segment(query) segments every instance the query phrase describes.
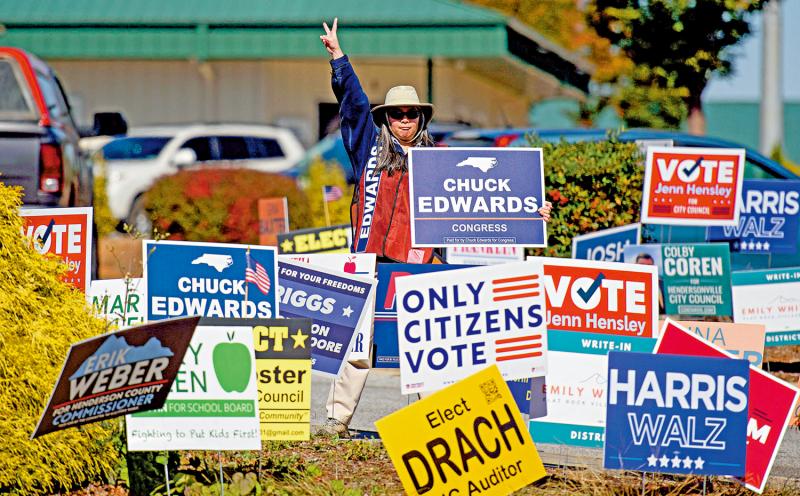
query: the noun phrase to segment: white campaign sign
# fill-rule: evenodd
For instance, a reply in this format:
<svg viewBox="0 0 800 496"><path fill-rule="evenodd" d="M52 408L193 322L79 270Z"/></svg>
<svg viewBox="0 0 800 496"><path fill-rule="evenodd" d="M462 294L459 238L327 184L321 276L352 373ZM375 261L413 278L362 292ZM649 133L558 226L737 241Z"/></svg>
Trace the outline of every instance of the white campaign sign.
<svg viewBox="0 0 800 496"><path fill-rule="evenodd" d="M505 380L541 376L546 373L547 336L545 322L545 302L542 287L542 265L539 261L452 270L445 275L434 273L405 276L396 279L401 385L402 393L407 394L441 389L492 364L497 364Z"/></svg>
<svg viewBox="0 0 800 496"><path fill-rule="evenodd" d="M450 246L446 248L446 259L448 264L469 265L491 265L519 261L523 261L525 251L523 247L505 246Z"/></svg>
<svg viewBox="0 0 800 496"><path fill-rule="evenodd" d="M182 364L163 409L126 416L128 450L135 451L178 450L260 450L261 446L252 326L223 325L208 318L197 327Z"/></svg>
<svg viewBox="0 0 800 496"><path fill-rule="evenodd" d="M297 261L345 273L355 274L371 278L376 278L376 255L371 253L360 253L356 254L342 253L314 253L310 254L287 254L278 256L278 261ZM375 293L373 292L366 303L368 311L356 332L352 350L347 358L351 361L370 360L375 302L374 303Z"/></svg>
<svg viewBox="0 0 800 496"><path fill-rule="evenodd" d="M145 308L146 300L142 278L93 280L87 295L87 300L95 315L105 319L109 327L120 329L145 322L146 318Z"/></svg>

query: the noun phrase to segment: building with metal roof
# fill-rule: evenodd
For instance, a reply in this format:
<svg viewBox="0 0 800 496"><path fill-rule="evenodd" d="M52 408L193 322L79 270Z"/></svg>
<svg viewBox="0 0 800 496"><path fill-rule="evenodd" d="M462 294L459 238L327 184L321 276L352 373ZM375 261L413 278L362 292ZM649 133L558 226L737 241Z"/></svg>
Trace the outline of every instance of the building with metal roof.
<svg viewBox="0 0 800 496"><path fill-rule="evenodd" d="M381 102L388 87L410 83L436 104L438 121L464 121L483 126L526 125L531 103L556 96L581 97L588 89L590 66L514 20L482 8L447 0L363 1L349 0L75 0L68 1L27 0L0 2L0 44L26 48L54 65L85 122L94 111L122 110L133 125L174 122L228 120L284 124L296 128L307 142L314 142L335 109L335 100L329 86L327 55L319 40L322 21L339 17L341 45L351 59L372 102Z"/></svg>

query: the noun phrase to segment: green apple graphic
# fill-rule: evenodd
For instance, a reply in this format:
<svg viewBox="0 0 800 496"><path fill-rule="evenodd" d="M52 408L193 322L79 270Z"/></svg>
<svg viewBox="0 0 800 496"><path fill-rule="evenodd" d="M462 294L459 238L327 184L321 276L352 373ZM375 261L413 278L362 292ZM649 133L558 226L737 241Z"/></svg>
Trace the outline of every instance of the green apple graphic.
<svg viewBox="0 0 800 496"><path fill-rule="evenodd" d="M252 363L249 350L245 344L230 342L217 344L214 348L212 355L215 374L220 385L225 392L244 392L248 386L252 373ZM227 333L228 341L233 341L233 333Z"/></svg>

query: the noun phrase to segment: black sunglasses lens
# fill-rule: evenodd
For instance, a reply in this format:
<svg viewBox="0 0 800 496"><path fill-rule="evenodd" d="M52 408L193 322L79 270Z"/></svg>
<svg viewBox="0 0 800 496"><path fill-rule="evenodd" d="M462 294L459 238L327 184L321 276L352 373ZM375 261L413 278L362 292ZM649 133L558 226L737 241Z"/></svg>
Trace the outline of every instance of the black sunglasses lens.
<svg viewBox="0 0 800 496"><path fill-rule="evenodd" d="M396 109L388 110L388 115L392 118L398 120L402 119L404 115L410 119L415 119L419 117L419 111L415 109L410 110L405 112Z"/></svg>

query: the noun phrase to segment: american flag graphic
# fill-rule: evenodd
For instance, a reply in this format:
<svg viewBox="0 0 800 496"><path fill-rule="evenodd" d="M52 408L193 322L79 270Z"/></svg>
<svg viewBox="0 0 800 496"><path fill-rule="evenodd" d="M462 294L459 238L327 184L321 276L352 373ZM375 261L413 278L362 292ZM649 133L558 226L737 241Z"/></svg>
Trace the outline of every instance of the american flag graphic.
<svg viewBox="0 0 800 496"><path fill-rule="evenodd" d="M250 257L249 250L246 254L246 258L247 266L245 272L245 282L254 283L264 295L268 295L271 285L271 281L264 267L258 262Z"/></svg>
<svg viewBox="0 0 800 496"><path fill-rule="evenodd" d="M492 280L492 297L494 302L531 297L539 296L540 289L539 276L535 274L527 275Z"/></svg>
<svg viewBox="0 0 800 496"><path fill-rule="evenodd" d="M538 275L531 274L492 280L492 297L494 302L526 298L539 296L541 289ZM533 335L495 340L495 357L497 362L537 357L542 356L542 334Z"/></svg>
<svg viewBox="0 0 800 496"><path fill-rule="evenodd" d="M324 186L323 188L324 198L325 202L331 202L337 200L343 196L343 192L341 188L337 186Z"/></svg>

